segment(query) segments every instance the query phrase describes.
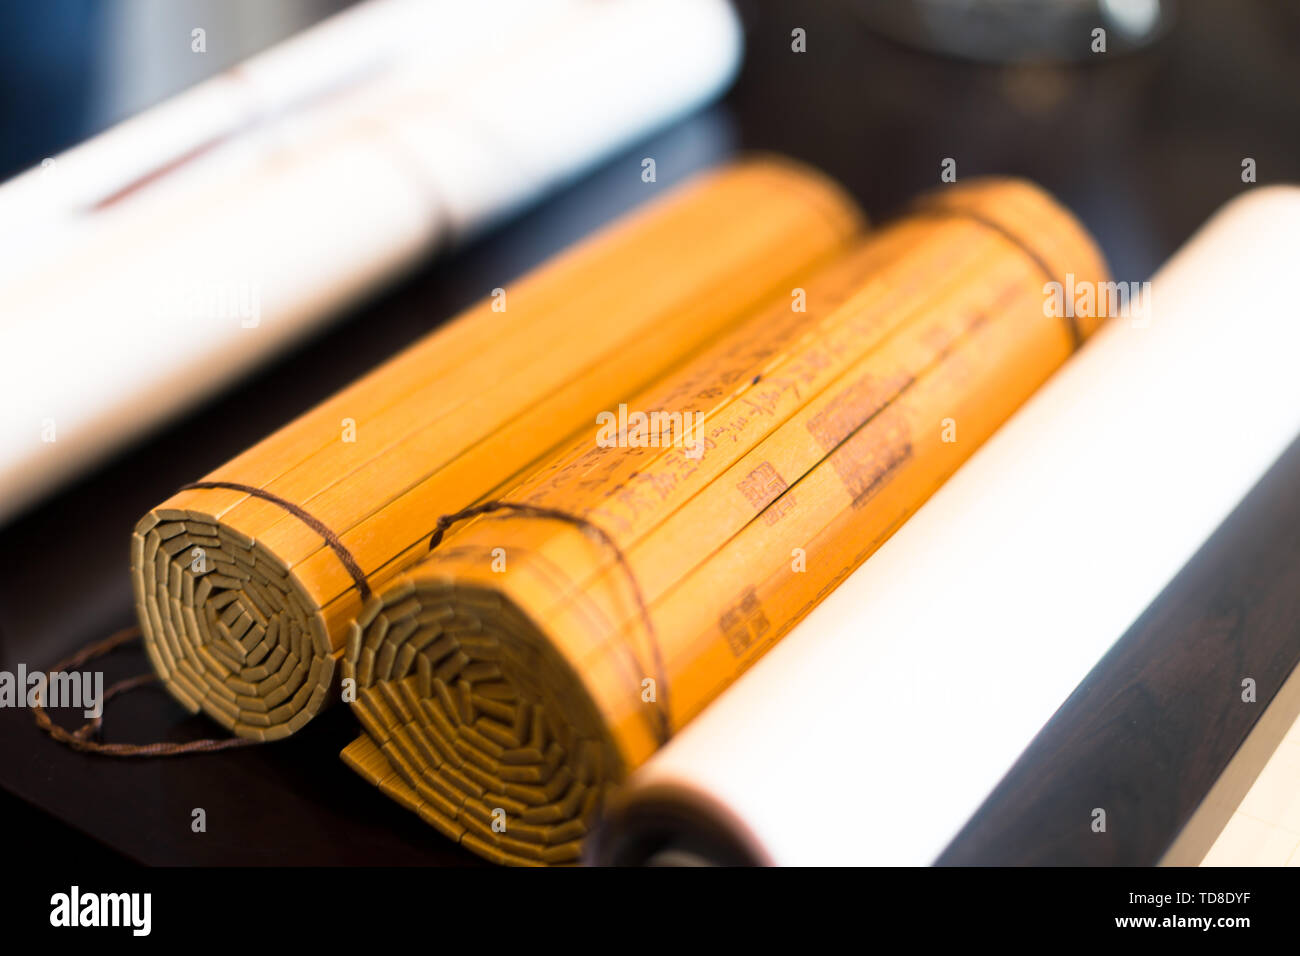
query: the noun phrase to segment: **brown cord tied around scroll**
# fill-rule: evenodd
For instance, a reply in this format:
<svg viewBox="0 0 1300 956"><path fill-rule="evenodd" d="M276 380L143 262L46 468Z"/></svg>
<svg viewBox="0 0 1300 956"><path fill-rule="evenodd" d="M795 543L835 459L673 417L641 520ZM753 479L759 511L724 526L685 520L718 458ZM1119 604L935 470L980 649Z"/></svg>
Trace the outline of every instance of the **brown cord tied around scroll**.
<svg viewBox="0 0 1300 956"><path fill-rule="evenodd" d="M318 534L339 559L351 577L363 601L368 600L372 593L365 574L353 555L335 532L303 508L285 499L263 489L240 483L220 481L199 481L184 485L179 490L191 490L216 489L237 491L275 504L296 517Z"/></svg>
<svg viewBox="0 0 1300 956"><path fill-rule="evenodd" d="M672 735L669 714L667 677L653 621L639 583L622 550L609 533L589 519L556 509L520 503L495 500L475 505L456 513L440 517L430 538L429 551L433 551L441 542L451 525L470 518L499 511L508 511L530 517L550 519L569 524L594 537L614 555L632 587L641 620L650 644L659 691L654 712L657 716L656 732L660 745L666 744Z"/></svg>
<svg viewBox="0 0 1300 956"><path fill-rule="evenodd" d="M105 744L90 738L102 732L103 704L123 692L158 681L157 674L150 673L135 676L114 684L106 690L100 704L100 715L74 731L69 731L53 722L42 705L33 708L37 725L54 739L80 752L127 757L173 756L203 752L213 752L253 745L262 741L237 737L204 739L182 743L163 742L151 744ZM183 486L180 490L203 489L233 490L274 503L296 517L315 531L337 556L351 577L362 599L368 599L372 593L365 575L354 557L335 532L300 506L262 489L240 483L217 481L198 481ZM54 667L53 671L65 671L107 654L118 647L141 636L139 625L121 630L108 638L90 645Z"/></svg>
<svg viewBox="0 0 1300 956"><path fill-rule="evenodd" d="M73 732L54 723L40 702L32 708L37 726L55 740L80 752L121 757L160 757L219 751L255 745L262 741L238 737L201 739L182 743L164 742L146 744L104 743L94 739L103 732L103 706L111 699L130 690L156 682L157 674L149 673L121 680L106 689L100 702L100 714ZM429 544L430 551L437 547L452 524L475 516L503 510L531 516L562 521L593 535L614 554L632 586L640 616L649 638L660 689L657 728L661 744L671 737L667 705L668 695L667 682L655 630L643 593L621 549L608 533L591 521L559 510L503 501L490 501L439 518ZM277 503L312 526L341 558L364 597L371 594L359 565L334 533L302 509L259 489L222 482L198 482L185 488L217 487L242 491ZM139 625L133 625L87 646L53 667L51 672L62 672L81 667L88 662L106 655L141 636Z"/></svg>
<svg viewBox="0 0 1300 956"><path fill-rule="evenodd" d="M970 221L999 235L1017 247L1035 266L1048 282L1058 281L1058 277L1047 262L1025 238L996 220L969 209L950 207L944 204L942 194L929 194L906 206L905 215L918 216L946 217ZM1072 314L1064 317L1067 330L1070 335L1073 349L1077 351L1083 345L1084 335L1076 317Z"/></svg>

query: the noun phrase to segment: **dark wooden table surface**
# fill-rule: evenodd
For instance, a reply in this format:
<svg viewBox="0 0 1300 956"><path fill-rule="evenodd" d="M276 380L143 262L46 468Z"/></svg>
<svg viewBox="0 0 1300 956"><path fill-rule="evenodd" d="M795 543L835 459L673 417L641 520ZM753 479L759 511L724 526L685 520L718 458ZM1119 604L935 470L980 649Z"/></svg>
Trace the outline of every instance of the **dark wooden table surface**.
<svg viewBox="0 0 1300 956"><path fill-rule="evenodd" d="M126 540L137 517L179 485L203 474L495 287L656 192L740 149L772 149L812 162L843 181L877 220L938 181L942 159L955 157L960 179L986 173L1028 175L1072 207L1100 241L1117 279L1143 280L1219 205L1242 191L1242 158L1255 158L1261 183L1300 179L1300 13L1290 2L1184 1L1172 32L1138 56L1098 56L1066 68L980 66L896 46L865 28L847 0L811 4L743 3L749 52L741 77L722 105L647 140L504 228L429 266L344 317L307 344L0 529L0 669L46 668L70 651L132 621ZM75 755L39 735L27 710L0 709L0 811L7 847L19 853L65 846L84 855L166 864L472 864L477 862L363 783L336 759L355 731L350 714L335 708L289 741L263 747L170 760L126 761ZM1079 856L1052 833L998 842L1018 816L1070 799L1070 774L1101 766L1116 779L1116 799L1143 802L1131 792L1153 745L1176 772L1166 775L1168 813L1157 798L1142 803L1149 839L1122 862L1154 862L1179 814L1191 811L1248 726L1217 730L1216 715L1191 703L1172 724L1113 690L1133 681L1174 682L1192 694L1214 655L1253 654L1273 677L1295 664L1298 560L1300 449L1293 448L1256 493L1121 643L1049 725L1053 737L1036 743L948 854L951 860L1109 862ZM107 739L140 741L208 736L216 729L153 689L111 704ZM2 99L0 131L28 130L33 110ZM145 670L142 654L125 651L109 665L107 679ZM656 156L659 183L640 182L640 158ZM792 28L807 30L808 53L790 52ZM1176 643L1173 637L1215 627L1216 639ZM61 145L32 137L32 163ZM207 833L191 832L191 811L207 813ZM1260 680L1261 710L1276 685ZM1144 745L1144 722L1163 732Z"/></svg>

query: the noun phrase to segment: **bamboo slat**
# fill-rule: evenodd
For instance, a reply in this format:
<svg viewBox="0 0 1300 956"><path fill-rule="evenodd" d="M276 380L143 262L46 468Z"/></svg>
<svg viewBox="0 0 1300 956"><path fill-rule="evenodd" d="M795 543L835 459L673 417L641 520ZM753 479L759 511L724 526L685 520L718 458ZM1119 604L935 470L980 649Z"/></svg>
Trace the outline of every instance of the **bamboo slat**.
<svg viewBox="0 0 1300 956"><path fill-rule="evenodd" d="M607 792L698 713L882 543L1099 324L1089 309L1074 317L1047 317L1045 282L1103 282L1106 268L1090 239L1066 211L1029 184L998 179L941 191L822 270L807 283L807 313L795 312L787 295L628 402L628 421L635 411L702 415L698 430L657 446L601 444L594 425L504 493L507 508L472 518L367 605L352 629L342 673L359 688L353 707L366 733L343 752L349 765L446 834L491 860L516 864L573 862Z"/></svg>
<svg viewBox="0 0 1300 956"><path fill-rule="evenodd" d="M647 384L724 331L768 296L798 284L811 267L840 250L861 225L853 203L822 176L784 161L755 159L711 174L618 223L477 306L208 475L205 487L182 490L145 515L134 530L131 566L138 612L151 662L172 694L191 710L202 709L237 735L274 740L301 728L326 701L349 624L370 594L420 556L420 539L439 516L462 508L520 473L611 403Z"/></svg>

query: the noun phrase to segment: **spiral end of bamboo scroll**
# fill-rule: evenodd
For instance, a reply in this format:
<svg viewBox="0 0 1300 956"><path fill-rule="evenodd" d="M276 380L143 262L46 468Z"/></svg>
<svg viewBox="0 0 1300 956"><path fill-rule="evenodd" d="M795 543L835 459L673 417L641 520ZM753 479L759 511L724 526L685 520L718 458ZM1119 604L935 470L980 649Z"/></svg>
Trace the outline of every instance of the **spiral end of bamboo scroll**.
<svg viewBox="0 0 1300 956"><path fill-rule="evenodd" d="M132 577L145 648L164 686L193 713L200 709L238 736L267 741L284 738L304 726L323 706L336 668L320 615L293 576L270 551L200 511L161 508L147 514L136 526L132 550Z"/></svg>
<svg viewBox="0 0 1300 956"><path fill-rule="evenodd" d="M625 773L612 741L578 678L524 615L497 593L424 579L406 582L371 600L351 631L343 664L343 680L355 679L356 697L352 707L367 734L345 749L342 757L352 768L449 837L493 862L518 865L571 864L580 861L581 845L610 789Z"/></svg>

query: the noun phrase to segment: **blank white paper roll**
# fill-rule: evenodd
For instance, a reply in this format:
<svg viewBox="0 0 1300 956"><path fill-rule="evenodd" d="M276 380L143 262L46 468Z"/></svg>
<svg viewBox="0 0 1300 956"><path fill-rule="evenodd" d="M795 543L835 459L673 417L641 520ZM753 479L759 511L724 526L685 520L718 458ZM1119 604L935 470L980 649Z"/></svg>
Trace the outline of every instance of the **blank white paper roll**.
<svg viewBox="0 0 1300 956"><path fill-rule="evenodd" d="M782 865L931 864L974 813L1053 713L1300 432L1300 301L1291 285L1300 246L1300 187L1256 188L1223 208L1156 274L1146 320L1114 318L943 486L889 541L691 725L636 773L593 847L598 862L687 859L752 859Z"/></svg>
<svg viewBox="0 0 1300 956"><path fill-rule="evenodd" d="M389 1L350 12L221 78L54 160L47 188L30 173L0 189L0 207L19 228L7 230L0 274L0 522L130 439L195 404L417 260L529 201L622 146L717 95L733 77L740 55L740 25L726 0L479 0L473 3ZM340 63L312 72L337 47Z"/></svg>

